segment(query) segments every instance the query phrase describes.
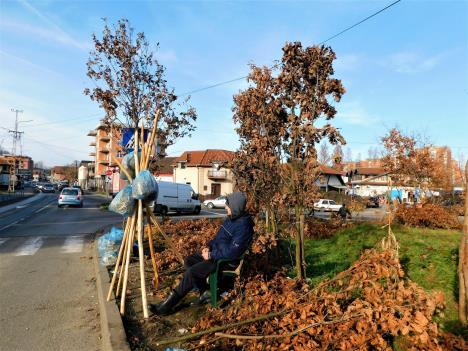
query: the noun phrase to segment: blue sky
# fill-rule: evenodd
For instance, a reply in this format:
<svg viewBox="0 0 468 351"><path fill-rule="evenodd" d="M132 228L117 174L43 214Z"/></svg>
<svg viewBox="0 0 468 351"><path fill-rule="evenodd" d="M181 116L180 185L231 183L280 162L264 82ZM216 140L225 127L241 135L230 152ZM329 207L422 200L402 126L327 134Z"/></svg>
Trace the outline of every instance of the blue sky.
<svg viewBox="0 0 468 351"><path fill-rule="evenodd" d="M281 57L281 49L286 41L300 41L307 46L322 41L392 2L388 1L136 1L0 1L0 127L13 129L14 119L11 107L25 110L20 119L34 121L21 124L19 129L24 131L23 152L50 166L67 163L75 159L88 159L90 137L85 134L97 124L101 113L97 105L82 94L84 88L91 85L86 76L86 63L91 47L91 34L102 30L102 16L113 22L122 17L128 18L136 30L144 32L151 43L161 43L157 56L167 68L167 81L180 94L248 74L248 62L266 66ZM335 76L342 80L347 92L337 107L339 113L333 123L341 129L354 156L366 157L369 147L377 147L379 137L396 124L404 130L425 133L435 144L451 146L455 157L461 152L468 154L468 1L428 1L404 0L386 11L328 43L336 51ZM235 150L239 144L232 120L232 96L247 85L243 80L191 95L191 104L198 110L197 130L191 138L182 139L168 151L170 155L179 155L185 150L216 148ZM11 149L11 138L4 129L0 129L0 145Z"/></svg>

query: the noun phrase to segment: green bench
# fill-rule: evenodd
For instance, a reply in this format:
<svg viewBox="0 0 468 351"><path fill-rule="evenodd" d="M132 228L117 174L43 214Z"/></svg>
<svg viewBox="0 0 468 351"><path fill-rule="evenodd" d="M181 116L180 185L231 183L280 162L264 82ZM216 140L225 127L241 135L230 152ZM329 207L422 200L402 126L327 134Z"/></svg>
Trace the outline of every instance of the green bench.
<svg viewBox="0 0 468 351"><path fill-rule="evenodd" d="M224 276L229 277L233 277L240 276L243 264L244 256L243 254L239 259L235 260L223 259L218 260L216 266L216 270L211 273L209 277L210 290L211 298L211 305L216 308L218 301L218 280ZM237 261L241 261L235 270L221 270L220 267L223 263L224 264L231 262Z"/></svg>

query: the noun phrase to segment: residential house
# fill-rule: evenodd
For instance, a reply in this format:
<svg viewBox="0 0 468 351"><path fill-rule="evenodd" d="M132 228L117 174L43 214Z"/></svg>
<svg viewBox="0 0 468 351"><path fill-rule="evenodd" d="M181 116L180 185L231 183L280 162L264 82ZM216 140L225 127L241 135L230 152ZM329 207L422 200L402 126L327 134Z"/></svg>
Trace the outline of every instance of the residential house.
<svg viewBox="0 0 468 351"><path fill-rule="evenodd" d="M324 165L320 165L320 175L316 181L316 185L320 187L320 190L328 191L332 190L337 191L341 191L346 189L346 185L344 181L342 176L342 172L332 168Z"/></svg>
<svg viewBox="0 0 468 351"><path fill-rule="evenodd" d="M353 169L346 172L346 176L348 177L348 183L350 187L348 190L350 194L357 195L365 197L370 196L375 196L384 194L388 191L389 173L384 169L380 167L362 167Z"/></svg>
<svg viewBox="0 0 468 351"><path fill-rule="evenodd" d="M15 164L16 172L17 177L18 175L18 179L21 179L28 180L32 178L33 165L34 165L32 158L27 156L21 156L15 155L17 156L9 155L5 155L1 156L3 157L7 160L14 160Z"/></svg>
<svg viewBox="0 0 468 351"><path fill-rule="evenodd" d="M44 181L46 180L45 172L44 169L40 168L33 168L32 175L32 179L37 182Z"/></svg>
<svg viewBox="0 0 468 351"><path fill-rule="evenodd" d="M63 181L68 179L70 175L75 175L77 171L78 170L74 167L66 166L53 166L51 170L51 180L55 182Z"/></svg>
<svg viewBox="0 0 468 351"><path fill-rule="evenodd" d="M212 198L233 192L234 187L233 174L228 165L234 156L234 152L226 150L211 149L200 151L186 151L174 161L174 176L175 182L190 184L195 191L201 195L201 199Z"/></svg>

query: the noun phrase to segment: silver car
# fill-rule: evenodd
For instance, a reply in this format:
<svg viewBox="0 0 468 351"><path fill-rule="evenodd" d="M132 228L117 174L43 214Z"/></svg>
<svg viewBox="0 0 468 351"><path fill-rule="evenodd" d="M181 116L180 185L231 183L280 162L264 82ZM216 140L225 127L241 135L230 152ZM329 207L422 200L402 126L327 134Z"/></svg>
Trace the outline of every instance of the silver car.
<svg viewBox="0 0 468 351"><path fill-rule="evenodd" d="M63 207L61 206L67 205L83 207L83 196L80 190L80 189L75 188L67 187L63 189L62 190L60 196L59 194L58 203L58 207Z"/></svg>

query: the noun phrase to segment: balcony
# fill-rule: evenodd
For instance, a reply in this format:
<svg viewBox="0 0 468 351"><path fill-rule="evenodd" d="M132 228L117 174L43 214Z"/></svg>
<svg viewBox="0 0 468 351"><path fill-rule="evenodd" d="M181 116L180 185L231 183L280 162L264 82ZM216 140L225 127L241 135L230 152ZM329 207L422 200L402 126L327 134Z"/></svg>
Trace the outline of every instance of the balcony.
<svg viewBox="0 0 468 351"><path fill-rule="evenodd" d="M97 131L95 130L90 130L87 135L88 136L96 136L97 135Z"/></svg>
<svg viewBox="0 0 468 351"><path fill-rule="evenodd" d="M90 151L89 156L96 156L96 153L95 152L91 152Z"/></svg>
<svg viewBox="0 0 468 351"><path fill-rule="evenodd" d="M109 164L109 161L105 160L101 160L97 163L107 165Z"/></svg>
<svg viewBox="0 0 468 351"><path fill-rule="evenodd" d="M101 141L106 141L106 142L110 141L110 137L106 135L107 136L102 136L98 139Z"/></svg>
<svg viewBox="0 0 468 351"><path fill-rule="evenodd" d="M227 177L227 171L211 170L209 170L208 173L208 178L211 179L218 179L218 180L222 179L226 179Z"/></svg>
<svg viewBox="0 0 468 351"><path fill-rule="evenodd" d="M106 147L101 147L99 150L99 152L107 154L108 152L109 154L109 149Z"/></svg>
<svg viewBox="0 0 468 351"><path fill-rule="evenodd" d="M93 141L89 143L89 146L96 146L96 142L94 141Z"/></svg>

